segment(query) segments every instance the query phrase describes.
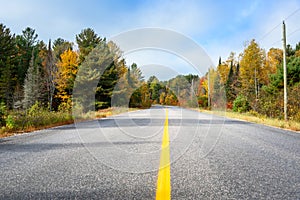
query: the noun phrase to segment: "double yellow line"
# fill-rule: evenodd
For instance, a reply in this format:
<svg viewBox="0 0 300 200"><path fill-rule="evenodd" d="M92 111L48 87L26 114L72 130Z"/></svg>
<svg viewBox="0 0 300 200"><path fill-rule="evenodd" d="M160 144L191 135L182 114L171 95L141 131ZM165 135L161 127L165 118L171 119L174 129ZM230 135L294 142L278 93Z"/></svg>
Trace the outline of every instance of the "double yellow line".
<svg viewBox="0 0 300 200"><path fill-rule="evenodd" d="M158 177L157 181L156 200L167 200L171 199L171 191L170 172L170 148L169 143L168 124L168 110L166 110L166 117L164 125L164 129L162 142L162 146L160 158L160 163Z"/></svg>

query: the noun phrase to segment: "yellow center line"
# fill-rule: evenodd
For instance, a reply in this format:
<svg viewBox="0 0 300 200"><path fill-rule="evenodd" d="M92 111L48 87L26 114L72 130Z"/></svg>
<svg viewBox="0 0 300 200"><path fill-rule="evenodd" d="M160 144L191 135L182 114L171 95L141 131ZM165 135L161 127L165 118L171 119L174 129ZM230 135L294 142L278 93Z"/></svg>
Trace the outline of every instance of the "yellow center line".
<svg viewBox="0 0 300 200"><path fill-rule="evenodd" d="M166 117L164 125L164 129L162 141L162 148L160 158L160 163L158 177L157 181L156 200L167 200L171 199L171 191L170 172L170 152L169 143L168 124L168 110L166 110Z"/></svg>

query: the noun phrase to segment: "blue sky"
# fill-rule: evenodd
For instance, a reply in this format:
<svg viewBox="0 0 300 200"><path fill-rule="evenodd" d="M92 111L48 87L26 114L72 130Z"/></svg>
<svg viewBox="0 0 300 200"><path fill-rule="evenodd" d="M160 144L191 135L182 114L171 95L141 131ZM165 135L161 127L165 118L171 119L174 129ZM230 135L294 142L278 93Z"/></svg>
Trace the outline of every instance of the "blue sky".
<svg viewBox="0 0 300 200"><path fill-rule="evenodd" d="M134 29L148 27L153 27L169 29L183 34L195 41L204 48L215 64L218 62L218 57L221 56L226 60L232 50L238 54L242 52L245 42L255 38L263 48L267 50L272 46L277 47L281 47L280 39L281 37L281 26L277 26L267 37L262 37L285 19L300 7L300 0L243 0L237 1L233 0L229 1L221 0L210 1L206 0L191 1L185 0L161 0L129 1L105 0L101 1L91 0L81 0L75 1L67 0L63 1L57 0L50 1L36 0L9 0L11 1L0 0L0 23L4 23L8 27L15 33L19 34L25 27L29 26L36 29L40 39L46 41L50 38L53 40L59 37L75 42L75 35L79 33L83 28L90 27L94 29L100 36L109 38L122 32ZM300 40L300 31L293 32L299 28L300 10L286 20L288 37L287 41L293 45Z"/></svg>

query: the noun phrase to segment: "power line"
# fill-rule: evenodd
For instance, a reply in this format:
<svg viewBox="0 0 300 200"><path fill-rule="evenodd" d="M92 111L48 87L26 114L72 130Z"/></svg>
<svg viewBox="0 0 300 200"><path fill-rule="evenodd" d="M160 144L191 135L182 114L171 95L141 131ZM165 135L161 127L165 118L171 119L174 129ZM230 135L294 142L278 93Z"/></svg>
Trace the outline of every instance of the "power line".
<svg viewBox="0 0 300 200"><path fill-rule="evenodd" d="M285 21L289 18L295 14L300 11L300 8L297 9L287 17L284 19Z"/></svg>
<svg viewBox="0 0 300 200"><path fill-rule="evenodd" d="M268 32L259 39L258 41L261 41L269 35L281 25L281 23L278 24Z"/></svg>
<svg viewBox="0 0 300 200"><path fill-rule="evenodd" d="M282 25L281 24L280 22L279 24L275 25L272 29L261 37L258 41L260 42L273 32L275 30ZM296 14L296 13L300 11L300 7L294 11L284 19L285 21L289 18ZM279 42L278 40L277 42L273 43L275 44Z"/></svg>
<svg viewBox="0 0 300 200"><path fill-rule="evenodd" d="M295 30L286 36L290 36L299 31L300 31L300 28L299 28Z"/></svg>
<svg viewBox="0 0 300 200"><path fill-rule="evenodd" d="M279 40L271 44L270 46L272 46L282 41L282 39Z"/></svg>
<svg viewBox="0 0 300 200"><path fill-rule="evenodd" d="M288 37L294 34L299 31L300 31L300 28L297 29L287 35L286 37ZM271 46L272 46L282 41L282 39L281 39L279 40L278 40L270 45Z"/></svg>

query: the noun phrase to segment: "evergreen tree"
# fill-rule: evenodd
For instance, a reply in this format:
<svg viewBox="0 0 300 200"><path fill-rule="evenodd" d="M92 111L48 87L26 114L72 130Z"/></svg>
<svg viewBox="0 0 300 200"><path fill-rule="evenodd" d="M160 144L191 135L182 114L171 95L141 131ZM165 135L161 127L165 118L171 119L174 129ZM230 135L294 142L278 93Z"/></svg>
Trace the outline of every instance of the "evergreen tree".
<svg viewBox="0 0 300 200"><path fill-rule="evenodd" d="M49 107L50 111L52 111L52 107L54 94L55 90L55 82L57 71L57 66L55 65L55 61L53 55L53 53L51 47L51 40L49 40L48 48L47 50L47 54L45 62L45 73L47 86L47 90Z"/></svg>
<svg viewBox="0 0 300 200"><path fill-rule="evenodd" d="M96 102L96 108L102 108L110 106L111 102L111 98L114 87L121 76L120 72L123 72L124 70L120 64L115 61L116 52L111 50L105 41L103 41L95 47L91 53L87 56L85 60L80 67L76 78L74 96L76 103L82 106L84 111L94 110Z"/></svg>
<svg viewBox="0 0 300 200"><path fill-rule="evenodd" d="M29 108L37 101L39 101L41 97L42 92L41 91L41 72L38 66L35 62L34 50L33 52L32 50L32 56L30 62L29 68L28 68L24 84L24 108L28 109Z"/></svg>
<svg viewBox="0 0 300 200"><path fill-rule="evenodd" d="M16 37L16 41L19 55L18 58L18 84L20 85L24 85L24 81L26 76L27 71L29 67L32 56L32 54L33 50L37 51L38 50L36 47L38 41L37 40L38 35L36 34L34 29L28 27L22 31L22 35L17 35Z"/></svg>
<svg viewBox="0 0 300 200"><path fill-rule="evenodd" d="M10 29L5 26L2 24L0 24L0 101L1 101L5 102L6 106L8 109L12 108L13 104L13 95L17 82L17 71L18 73L15 63L17 54L17 50L15 46L15 36L10 33Z"/></svg>
<svg viewBox="0 0 300 200"><path fill-rule="evenodd" d="M89 28L85 28L87 29L83 29L80 34L76 35L76 41L78 45L80 52L80 61L83 62L86 56L98 45L103 41L105 42L105 39L103 40L95 33L93 29Z"/></svg>
<svg viewBox="0 0 300 200"><path fill-rule="evenodd" d="M234 82L236 79L233 68L234 68L233 61L231 61L230 68L227 80L225 86L226 96L228 104L231 105L236 97L235 89L234 86Z"/></svg>
<svg viewBox="0 0 300 200"><path fill-rule="evenodd" d="M111 98L114 90L114 86L116 85L119 78L117 68L113 61L111 64L107 66L104 72L100 78L100 80L97 87L96 94L96 107L97 109L110 107L111 105Z"/></svg>
<svg viewBox="0 0 300 200"><path fill-rule="evenodd" d="M60 58L61 54L62 54L66 51L70 49L71 50L73 50L73 45L72 43L65 40L61 38L56 38L58 39L54 40L53 45L53 58L56 63L59 61L60 61L61 57ZM51 49L51 46L50 47ZM48 48L49 50L49 47Z"/></svg>

